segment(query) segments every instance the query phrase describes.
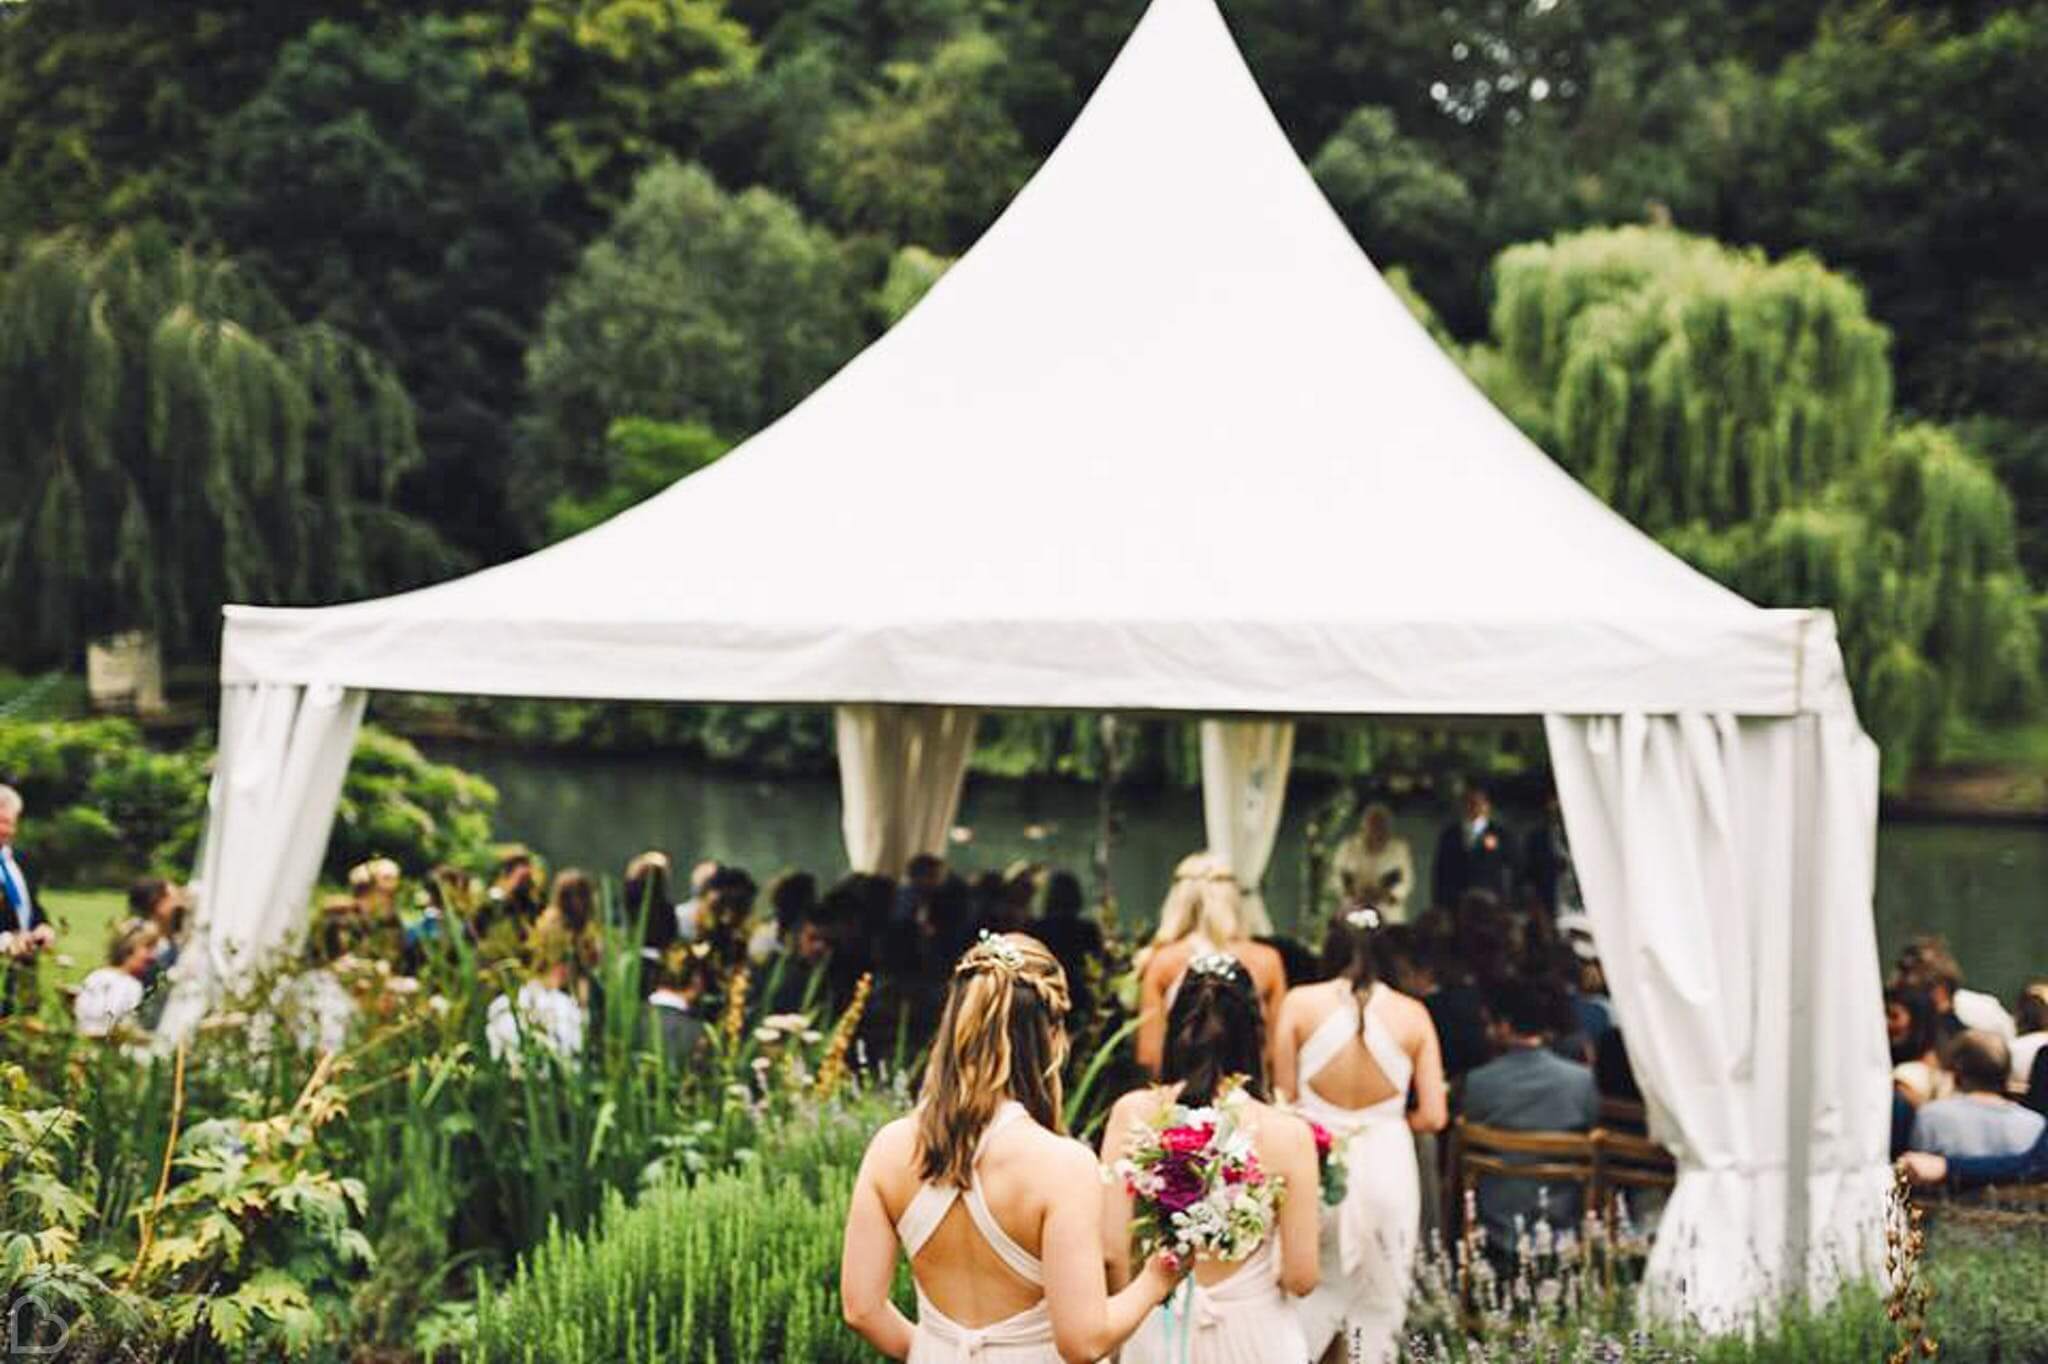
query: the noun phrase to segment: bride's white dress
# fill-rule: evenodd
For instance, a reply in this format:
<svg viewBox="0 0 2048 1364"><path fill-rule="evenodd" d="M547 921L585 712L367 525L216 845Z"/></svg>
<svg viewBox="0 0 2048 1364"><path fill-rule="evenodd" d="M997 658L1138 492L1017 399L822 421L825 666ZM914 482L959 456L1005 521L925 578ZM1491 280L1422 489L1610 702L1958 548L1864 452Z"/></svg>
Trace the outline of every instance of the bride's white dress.
<svg viewBox="0 0 2048 1364"><path fill-rule="evenodd" d="M1175 1298L1176 1310L1186 1315L1172 1327L1172 1340L1177 1343L1184 1330L1189 1347L1184 1361L1176 1345L1170 1350L1166 1307L1154 1309L1120 1354L1121 1364L1305 1364L1310 1358L1299 1317L1278 1281L1278 1256L1275 1241L1270 1237L1227 1278L1207 1288L1192 1281Z"/></svg>
<svg viewBox="0 0 2048 1364"><path fill-rule="evenodd" d="M1376 984L1360 1006L1356 995L1318 1026L1298 1051L1298 1110L1342 1138L1346 1135L1347 1195L1339 1206L1323 1210L1319 1288L1297 1305L1311 1355L1318 1356L1344 1331L1358 1343L1348 1357L1359 1364L1389 1364L1396 1360L1417 1247L1420 1212L1420 1184L1414 1144L1405 1116L1414 1066L1374 1006L1381 994ZM1389 1098L1360 1110L1341 1107L1318 1095L1311 1082L1347 1047L1362 1044L1395 1092Z"/></svg>
<svg viewBox="0 0 2048 1364"><path fill-rule="evenodd" d="M919 1312L907 1364L1062 1364L1054 1339L1049 1309L1043 1299L1023 1312L987 1326L971 1328L953 1321L932 1304L920 1283L916 1285ZM1022 1248L999 1225L987 1205L979 1182L978 1162L990 1139L1001 1127L1027 1114L1020 1104L1009 1100L996 1112L980 1139L968 1189L924 1184L896 1221L897 1236L912 1262L957 1202L962 1202L980 1235L1010 1269L1032 1285L1044 1285L1041 1261Z"/></svg>

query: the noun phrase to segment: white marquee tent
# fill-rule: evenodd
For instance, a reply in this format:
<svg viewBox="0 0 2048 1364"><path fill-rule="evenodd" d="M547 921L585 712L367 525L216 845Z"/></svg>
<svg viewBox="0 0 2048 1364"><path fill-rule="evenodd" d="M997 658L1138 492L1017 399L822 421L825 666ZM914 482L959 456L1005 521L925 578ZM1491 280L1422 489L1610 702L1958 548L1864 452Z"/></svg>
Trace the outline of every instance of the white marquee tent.
<svg viewBox="0 0 2048 1364"><path fill-rule="evenodd" d="M321 609L227 609L220 761L202 867L208 964L231 973L300 924L368 690L838 705L848 847L855 865L893 870L950 822L978 707L1137 709L1231 717L1204 727L1209 839L1254 883L1271 848L1295 715L1543 715L1570 839L1655 1131L1682 1159L1649 1277L1663 1307L1731 1325L1769 1288L1828 1287L1875 1264L1886 1171L1887 1072L1872 911L1877 761L1855 718L1828 613L1758 609L1698 574L1603 507L1499 415L1416 325L1337 220L1287 143L1210 0L1156 0L1067 138L1003 216L906 319L792 412L711 468L576 539L454 582L382 600Z"/></svg>

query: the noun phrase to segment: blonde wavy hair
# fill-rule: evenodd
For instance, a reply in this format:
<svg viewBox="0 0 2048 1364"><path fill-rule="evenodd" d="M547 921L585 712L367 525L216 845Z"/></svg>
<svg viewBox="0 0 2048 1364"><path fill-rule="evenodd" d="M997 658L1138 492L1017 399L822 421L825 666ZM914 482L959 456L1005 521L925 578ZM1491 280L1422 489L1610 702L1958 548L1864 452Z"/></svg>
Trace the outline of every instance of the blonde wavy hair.
<svg viewBox="0 0 2048 1364"><path fill-rule="evenodd" d="M1157 950L1198 935L1219 949L1245 938L1241 891L1231 870L1223 860L1205 850L1185 857L1175 869L1173 880L1161 908L1158 927L1150 943L1138 953L1133 964L1141 977Z"/></svg>
<svg viewBox="0 0 2048 1364"><path fill-rule="evenodd" d="M1070 1003L1067 981L1059 963L1040 942L1023 934L986 935L956 964L926 1070L916 1121L920 1171L925 1182L967 1188L980 1138L1003 1100L1016 1099L1043 1128L1063 1132L1063 1071L1069 1050L1065 1022Z"/></svg>

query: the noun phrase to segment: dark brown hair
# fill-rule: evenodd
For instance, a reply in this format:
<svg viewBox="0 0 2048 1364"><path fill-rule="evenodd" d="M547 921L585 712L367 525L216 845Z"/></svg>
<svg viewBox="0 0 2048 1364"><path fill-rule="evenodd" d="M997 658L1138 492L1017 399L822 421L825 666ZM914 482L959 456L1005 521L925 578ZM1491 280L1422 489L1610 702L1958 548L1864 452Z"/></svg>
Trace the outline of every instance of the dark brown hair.
<svg viewBox="0 0 2048 1364"><path fill-rule="evenodd" d="M1263 1102L1268 1096L1264 1064L1265 1027L1256 988L1246 968L1227 953L1200 957L1182 977L1168 1017L1160 1077L1165 1083L1182 1083L1178 1102L1199 1106L1211 1103L1229 1078L1242 1075L1246 1091Z"/></svg>

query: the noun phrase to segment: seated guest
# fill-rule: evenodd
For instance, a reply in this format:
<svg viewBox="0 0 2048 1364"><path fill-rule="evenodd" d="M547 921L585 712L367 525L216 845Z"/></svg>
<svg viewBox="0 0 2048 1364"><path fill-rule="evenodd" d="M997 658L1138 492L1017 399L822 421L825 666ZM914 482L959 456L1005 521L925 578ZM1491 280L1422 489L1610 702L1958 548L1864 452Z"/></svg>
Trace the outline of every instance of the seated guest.
<svg viewBox="0 0 2048 1364"><path fill-rule="evenodd" d="M1602 1098L1642 1104L1643 1097L1633 1072L1622 1032L1617 1028L1606 1032L1595 1045L1594 1072L1597 1090Z"/></svg>
<svg viewBox="0 0 2048 1364"><path fill-rule="evenodd" d="M143 980L145 995L137 1020L143 1028L153 1030L160 1019L170 993L167 977L179 958L183 942L187 911L186 897L176 883L160 878L147 878L131 884L128 894L130 918L151 924L158 930L154 957Z"/></svg>
<svg viewBox="0 0 2048 1364"><path fill-rule="evenodd" d="M704 957L689 946L677 943L667 948L656 964L655 983L647 997L649 1036L658 1041L662 1058L670 1064L687 1065L704 1044L710 1025L698 1009L705 989Z"/></svg>
<svg viewBox="0 0 2048 1364"><path fill-rule="evenodd" d="M653 989L663 955L678 936L676 909L670 897L670 861L666 854L651 849L635 857L627 865L622 886L623 906L629 927L637 923L640 932L643 992Z"/></svg>
<svg viewBox="0 0 2048 1364"><path fill-rule="evenodd" d="M1599 1097L1590 1067L1560 1057L1549 1047L1566 1004L1559 990L1545 981L1511 980L1495 987L1489 999L1490 1039L1498 1055L1465 1078L1463 1112L1468 1121L1515 1131L1587 1132L1599 1122ZM1549 1190L1536 1181L1490 1177L1480 1181L1477 1206L1492 1249L1511 1256L1540 1221L1557 1231L1574 1230L1580 1218L1580 1191L1575 1187Z"/></svg>
<svg viewBox="0 0 2048 1364"><path fill-rule="evenodd" d="M1577 965L1578 989L1573 1001L1578 1029L1585 1034L1596 1054L1600 1040L1615 1027L1613 1009L1602 965L1597 958L1581 958Z"/></svg>
<svg viewBox="0 0 2048 1364"><path fill-rule="evenodd" d="M535 969L513 998L501 993L492 999L486 1010L486 1041L492 1059L510 1061L516 1068L518 1056L527 1048L538 1047L565 1061L576 1058L583 1050L587 1016L570 991L575 965L559 939L535 947Z"/></svg>
<svg viewBox="0 0 2048 1364"><path fill-rule="evenodd" d="M747 964L751 919L759 891L757 883L744 869L732 866L721 866L704 884L698 897L699 911L695 919L696 931L691 941L707 947L710 967L721 979Z"/></svg>
<svg viewBox="0 0 2048 1364"><path fill-rule="evenodd" d="M2013 1018L1996 998L1988 994L1963 988L1963 972L1943 938L1930 935L1910 939L1897 960L1897 978L1903 983L1926 990L1934 1003L1939 1041L1944 1042L1957 1033L1969 1029L1990 1031L2009 1043L2017 1036Z"/></svg>
<svg viewBox="0 0 2048 1364"><path fill-rule="evenodd" d="M1463 932L1454 936L1450 917L1432 910L1418 920L1418 968L1428 971L1433 986L1419 996L1429 1010L1440 1038L1446 1075L1455 1080L1489 1059L1485 1000L1489 983L1504 977L1503 946L1498 925L1483 916L1473 917ZM1492 896L1472 896L1467 900L1492 902Z"/></svg>
<svg viewBox="0 0 2048 1364"><path fill-rule="evenodd" d="M455 867L442 865L434 867L423 881L417 894L418 915L405 923L400 972L407 976L418 977L433 963L451 967L458 959L455 938L468 936L469 926L458 911L466 899L468 882L465 874Z"/></svg>
<svg viewBox="0 0 2048 1364"><path fill-rule="evenodd" d="M598 912L596 887L590 877L578 869L565 869L555 878L549 905L534 922L531 938L534 950L551 960L559 956L570 964L572 985L579 998L587 1001L590 980L594 978L602 963L602 926Z"/></svg>
<svg viewBox="0 0 2048 1364"><path fill-rule="evenodd" d="M693 867L690 879L690 899L677 907L677 927L680 938L685 942L695 941L701 934L701 922L706 910L708 888L712 880L722 869L720 864L714 860L702 860Z"/></svg>
<svg viewBox="0 0 2048 1364"><path fill-rule="evenodd" d="M1100 966L1106 949L1100 925L1083 916L1084 892L1078 877L1062 869L1047 877L1042 914L1027 930L1053 953L1065 973L1071 997L1070 1018L1078 1025L1094 1015L1090 963Z"/></svg>
<svg viewBox="0 0 2048 1364"><path fill-rule="evenodd" d="M505 854L499 861L487 895L488 906L476 928L480 936L490 933L499 921L509 920L522 935L539 916L543 909L538 870L531 853L516 849Z"/></svg>
<svg viewBox="0 0 2048 1364"><path fill-rule="evenodd" d="M2048 978L2033 980L2022 990L2017 1000L2014 1017L2017 1036L2011 1045L2012 1061L2011 1086L2017 1093L2026 1094L2033 1088L2038 1058L2048 1054L2048 1009Z"/></svg>
<svg viewBox="0 0 2048 1364"><path fill-rule="evenodd" d="M153 923L143 919L130 919L119 929L108 950L107 964L90 972L81 985L73 1008L80 1036L104 1039L124 1024L139 1022L138 1013L144 997L146 979L154 965L159 932Z"/></svg>
<svg viewBox="0 0 2048 1364"><path fill-rule="evenodd" d="M777 956L790 950L799 929L819 900L817 879L809 872L791 871L783 874L770 883L766 893L772 916L758 923L749 936L747 950L749 962L757 967L766 966Z"/></svg>
<svg viewBox="0 0 2048 1364"><path fill-rule="evenodd" d="M913 923L922 904L946 877L947 869L944 859L929 853L918 853L906 865L904 881L894 891L890 920L892 928L907 927Z"/></svg>
<svg viewBox="0 0 2048 1364"><path fill-rule="evenodd" d="M1912 1149L1947 1156L1997 1156L2023 1153L2037 1141L2048 1119L2011 1100L2005 1092L2010 1069L2009 1051L2003 1039L1988 1031L1967 1030L1951 1041L1944 1055L1958 1091L1954 1097L1932 1101L1920 1107L1913 1127Z"/></svg>
<svg viewBox="0 0 2048 1364"><path fill-rule="evenodd" d="M1932 1100L1945 1098L1954 1091L1952 1079L1940 1062L1935 1003L1926 990L1895 983L1885 993L1887 1031L1893 1063L1893 1087L1915 1108Z"/></svg>
<svg viewBox="0 0 2048 1364"><path fill-rule="evenodd" d="M1924 1185L1946 1184L1952 1189L1963 1190L1996 1184L2020 1184L2048 1182L2048 1126L2029 1149L2016 1154L1995 1156L1947 1156L1926 1152L1909 1152L1901 1160L1901 1165L1915 1184Z"/></svg>
<svg viewBox="0 0 2048 1364"><path fill-rule="evenodd" d="M402 956L404 930L397 906L401 869L393 859L379 857L370 859L352 868L348 875L349 892L356 905L363 930L356 951L396 965Z"/></svg>

